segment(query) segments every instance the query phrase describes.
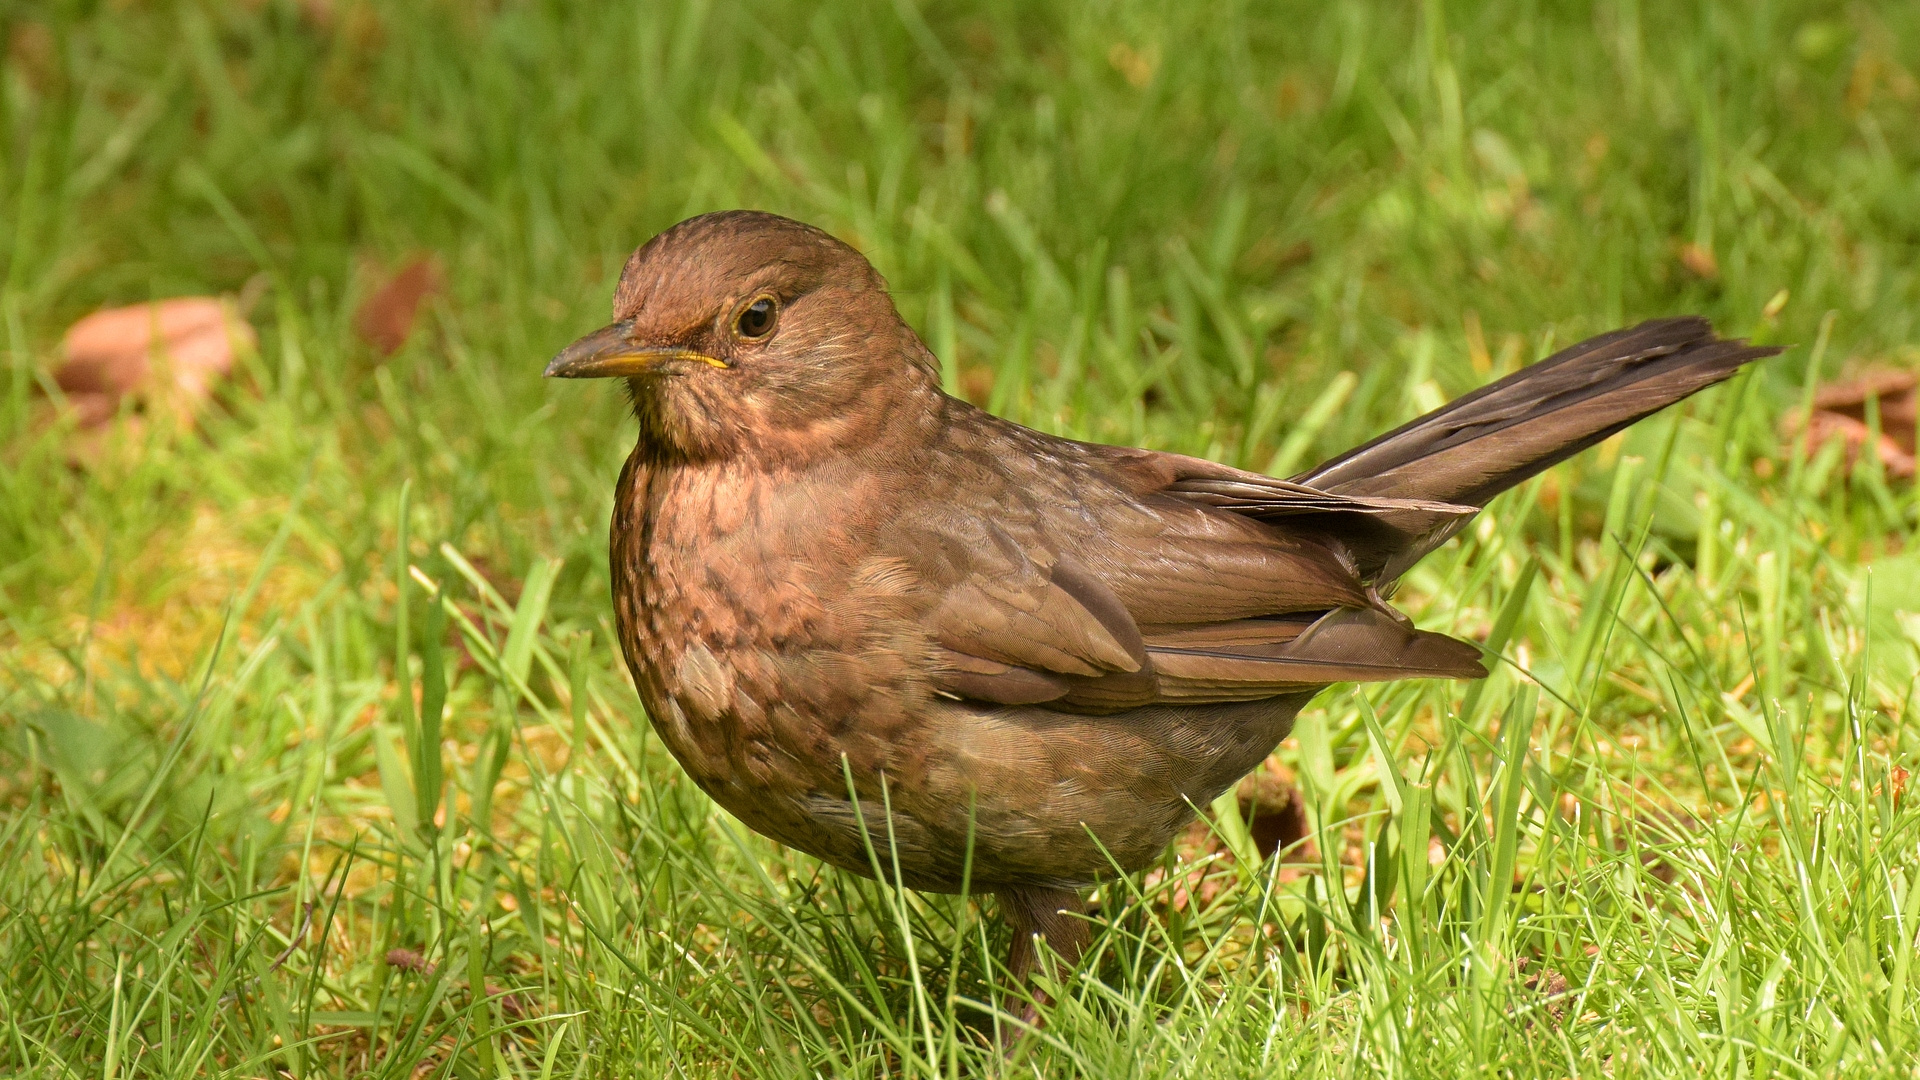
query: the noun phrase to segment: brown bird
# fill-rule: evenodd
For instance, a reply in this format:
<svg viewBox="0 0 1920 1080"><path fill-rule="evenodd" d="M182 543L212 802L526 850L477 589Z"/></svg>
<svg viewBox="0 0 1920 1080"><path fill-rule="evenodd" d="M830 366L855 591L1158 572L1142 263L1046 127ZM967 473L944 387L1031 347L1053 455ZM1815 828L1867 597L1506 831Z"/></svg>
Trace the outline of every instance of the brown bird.
<svg viewBox="0 0 1920 1080"><path fill-rule="evenodd" d="M562 350L547 376L626 378L640 433L619 481L611 529L612 590L622 649L660 737L700 787L754 830L841 867L930 891L991 890L1015 932L1009 969L1023 979L1036 963L1036 935L1070 965L1089 939L1078 893L1101 876L1148 866L1195 813L1266 758L1316 692L1337 682L1486 675L1476 646L1418 629L1382 599L1398 577L1502 491L1775 350L1717 338L1700 317L1656 320L1580 343L1288 481L1169 453L1069 441L1010 423L942 392L936 360L896 311L883 280L860 253L816 228L771 214L739 211L696 216L658 235L628 259L613 301L615 322Z"/></svg>

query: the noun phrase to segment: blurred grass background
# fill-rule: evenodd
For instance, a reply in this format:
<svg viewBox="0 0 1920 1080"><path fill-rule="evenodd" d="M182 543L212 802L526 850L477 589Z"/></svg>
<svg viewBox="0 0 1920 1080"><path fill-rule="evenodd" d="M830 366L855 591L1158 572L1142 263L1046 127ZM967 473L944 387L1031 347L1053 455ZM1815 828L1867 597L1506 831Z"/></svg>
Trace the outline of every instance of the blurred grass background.
<svg viewBox="0 0 1920 1080"><path fill-rule="evenodd" d="M1651 315L1696 311L1788 353L1508 496L1410 578L1403 596L1423 625L1485 640L1515 661L1484 685L1410 684L1326 693L1270 767L1303 792L1310 837L1288 859L1259 856L1232 801L1160 871L1102 889L1097 955L1005 1068L1023 1075L1914 1075L1920 815L1905 796L1920 593L1914 489L1780 436L1779 422L1822 377L1920 363L1920 8L1900 3L1027 3L836 0L814 5L0 0L0 348L0 1073L13 1076L961 1076L999 1070L1001 932L960 899L893 894L747 835L686 782L647 731L611 639L604 541L614 475L632 440L618 393L538 378L554 349L604 321L613 280L631 248L690 213L749 205L815 221L865 250L944 365L950 388L1021 422L1076 437L1151 445L1287 474L1578 338ZM124 427L83 463L44 399L63 328L96 307L191 293L229 294L261 336L196 432ZM446 282L405 346L386 358L354 334L354 312L391 268L429 253Z"/></svg>

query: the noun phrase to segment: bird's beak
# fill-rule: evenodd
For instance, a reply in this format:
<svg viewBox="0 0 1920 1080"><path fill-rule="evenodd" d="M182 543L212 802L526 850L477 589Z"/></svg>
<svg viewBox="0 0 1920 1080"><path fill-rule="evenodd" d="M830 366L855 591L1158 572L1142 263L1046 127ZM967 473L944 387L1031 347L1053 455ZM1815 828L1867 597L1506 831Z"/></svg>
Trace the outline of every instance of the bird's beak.
<svg viewBox="0 0 1920 1080"><path fill-rule="evenodd" d="M607 326L572 343L555 356L544 371L546 377L574 378L631 377L659 370L664 363L677 360L703 363L719 368L730 367L725 361L684 348L654 346L635 340L633 320L627 319Z"/></svg>

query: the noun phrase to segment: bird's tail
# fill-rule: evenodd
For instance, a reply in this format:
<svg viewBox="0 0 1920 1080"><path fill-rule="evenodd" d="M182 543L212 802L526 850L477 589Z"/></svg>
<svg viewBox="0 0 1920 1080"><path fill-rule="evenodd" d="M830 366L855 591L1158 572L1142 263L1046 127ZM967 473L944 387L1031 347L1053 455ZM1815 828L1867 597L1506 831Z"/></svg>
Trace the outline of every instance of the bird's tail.
<svg viewBox="0 0 1920 1080"><path fill-rule="evenodd" d="M1733 375L1744 363L1780 352L1777 348L1718 338L1705 318L1690 316L1649 321L1582 342L1441 407L1293 479L1297 482L1337 494L1425 500L1482 507L1493 497L1645 417Z"/></svg>

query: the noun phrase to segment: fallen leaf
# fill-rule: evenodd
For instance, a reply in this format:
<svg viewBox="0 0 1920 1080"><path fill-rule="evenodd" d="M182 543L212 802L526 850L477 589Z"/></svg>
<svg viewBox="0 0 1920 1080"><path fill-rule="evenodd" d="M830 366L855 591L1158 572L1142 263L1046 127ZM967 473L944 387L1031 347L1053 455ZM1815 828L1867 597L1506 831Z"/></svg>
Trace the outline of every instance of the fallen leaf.
<svg viewBox="0 0 1920 1080"><path fill-rule="evenodd" d="M428 961L419 952L404 948L395 948L388 951L385 958L387 966L431 977L435 970L435 965Z"/></svg>
<svg viewBox="0 0 1920 1080"><path fill-rule="evenodd" d="M1143 89L1151 82L1158 69L1161 58L1159 46L1151 42L1139 50L1124 42L1118 42L1111 47L1108 54L1109 63L1134 88Z"/></svg>
<svg viewBox="0 0 1920 1080"><path fill-rule="evenodd" d="M97 427L117 414L121 397L133 395L153 406L169 407L187 422L218 381L231 371L237 347L256 345L255 331L222 301L211 297L184 297L99 311L78 321L66 333L62 346L63 360L51 375L69 401L81 427Z"/></svg>
<svg viewBox="0 0 1920 1080"><path fill-rule="evenodd" d="M335 21L335 10L333 0L300 0L295 6L313 29L324 32L332 29Z"/></svg>
<svg viewBox="0 0 1920 1080"><path fill-rule="evenodd" d="M1685 268L1699 278L1706 280L1716 280L1719 275L1717 260L1711 248L1692 242L1679 244L1677 251L1679 259Z"/></svg>
<svg viewBox="0 0 1920 1080"><path fill-rule="evenodd" d="M986 405L991 396L995 380L994 369L984 365L972 365L962 370L960 380L960 388L963 396L976 405Z"/></svg>
<svg viewBox="0 0 1920 1080"><path fill-rule="evenodd" d="M1828 385L1815 392L1811 415L1789 414L1782 423L1782 437L1789 450L1804 435L1808 454L1835 439L1842 440L1849 469L1856 467L1870 442L1886 476L1911 479L1916 473L1916 425L1920 379L1908 371L1873 371L1846 382ZM1880 432L1877 443L1867 419L1868 401L1877 401Z"/></svg>
<svg viewBox="0 0 1920 1080"><path fill-rule="evenodd" d="M1910 453L1914 452L1916 423L1916 387L1920 385L1920 379L1911 371L1886 370L1870 372L1846 383L1827 385L1816 392L1813 404L1816 410L1843 415L1865 423L1867 418L1867 401L1877 398L1881 430Z"/></svg>
<svg viewBox="0 0 1920 1080"><path fill-rule="evenodd" d="M1241 781L1237 791L1241 812L1249 833L1263 859L1269 859L1282 851L1290 861L1315 861L1317 857L1306 842L1308 830L1304 801L1296 789L1270 769L1263 767Z"/></svg>
<svg viewBox="0 0 1920 1080"><path fill-rule="evenodd" d="M530 1003L494 983L484 983L485 995L496 1002L504 1015L510 1020L521 1020L531 1014Z"/></svg>
<svg viewBox="0 0 1920 1080"><path fill-rule="evenodd" d="M379 286L357 309L354 324L359 336L383 356L390 356L404 345L414 329L422 304L442 288L441 276L436 262L428 255L413 258Z"/></svg>
<svg viewBox="0 0 1920 1080"><path fill-rule="evenodd" d="M1544 999L1545 1010L1549 1018L1556 1023L1564 1018L1569 1006L1572 993L1571 983L1564 974L1551 968L1545 968L1540 971L1523 977L1523 985L1527 990L1537 993ZM1516 966L1523 973L1528 965L1523 957ZM1532 1020L1526 1021L1530 1027Z"/></svg>
<svg viewBox="0 0 1920 1080"><path fill-rule="evenodd" d="M77 426L83 430L97 428L109 422L117 415L119 407L119 394L80 391L67 393L68 408Z"/></svg>
<svg viewBox="0 0 1920 1080"><path fill-rule="evenodd" d="M1868 424L1836 414L1816 412L1807 428L1809 447L1817 447L1837 438L1843 441L1849 470L1857 466L1863 450L1874 437ZM1904 450L1894 438L1883 432L1875 444L1875 452L1887 476L1904 479L1912 478L1916 471L1915 455Z"/></svg>
<svg viewBox="0 0 1920 1080"><path fill-rule="evenodd" d="M61 85L62 71L59 57L60 47L48 27L43 23L23 19L14 24L7 40L6 59L11 71L18 74L32 91L43 94Z"/></svg>

